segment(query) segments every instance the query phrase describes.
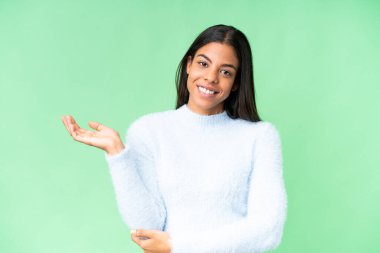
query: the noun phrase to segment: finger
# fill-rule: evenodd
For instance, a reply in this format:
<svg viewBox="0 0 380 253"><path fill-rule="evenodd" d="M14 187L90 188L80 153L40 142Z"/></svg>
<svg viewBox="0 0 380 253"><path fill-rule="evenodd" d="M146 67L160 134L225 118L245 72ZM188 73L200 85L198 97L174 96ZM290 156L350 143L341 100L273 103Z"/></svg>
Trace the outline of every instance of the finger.
<svg viewBox="0 0 380 253"><path fill-rule="evenodd" d="M85 130L81 129L77 130L75 130L72 135L74 139L78 140L86 144L92 145L93 139L93 135Z"/></svg>
<svg viewBox="0 0 380 253"><path fill-rule="evenodd" d="M133 235L131 237L133 242L135 242L141 249L146 250L150 248L151 248L152 244L151 239L146 240L145 238L145 240L140 238L140 237Z"/></svg>
<svg viewBox="0 0 380 253"><path fill-rule="evenodd" d="M75 124L76 124L76 122L73 116L69 115L68 116L70 123Z"/></svg>
<svg viewBox="0 0 380 253"><path fill-rule="evenodd" d="M66 115L65 117L67 126L68 126L68 129L71 135L72 135L73 130L73 126L72 122L71 117L70 115Z"/></svg>
<svg viewBox="0 0 380 253"><path fill-rule="evenodd" d="M142 240L140 240L140 238L134 234L131 234L131 237L132 241L133 241L139 246L143 249L142 244L141 245Z"/></svg>
<svg viewBox="0 0 380 253"><path fill-rule="evenodd" d="M85 134L89 136L93 136L92 132L88 131L84 129L80 128L81 129L78 129L74 132L81 134Z"/></svg>
<svg viewBox="0 0 380 253"><path fill-rule="evenodd" d="M137 230L136 231L136 236L142 237L146 237L150 238L154 237L156 233L155 232L154 230L147 230L139 229Z"/></svg>
<svg viewBox="0 0 380 253"><path fill-rule="evenodd" d="M70 132L66 121L65 116L61 116L61 119L65 127L70 134Z"/></svg>
<svg viewBox="0 0 380 253"><path fill-rule="evenodd" d="M82 143L92 146L94 146L94 145L91 138L90 138L84 134L76 133L78 132L73 132L73 136L72 134L73 139Z"/></svg>
<svg viewBox="0 0 380 253"><path fill-rule="evenodd" d="M80 127L72 116L70 116L71 124L72 122L72 127L73 131L78 130L76 129L80 129Z"/></svg>
<svg viewBox="0 0 380 253"><path fill-rule="evenodd" d="M64 116L64 120L65 124L66 127L69 132L70 135L73 136L74 129L70 119L70 117L71 116L68 115Z"/></svg>
<svg viewBox="0 0 380 253"><path fill-rule="evenodd" d="M90 127L98 131L100 131L106 129L107 127L98 122L90 121L89 120L88 124Z"/></svg>
<svg viewBox="0 0 380 253"><path fill-rule="evenodd" d="M132 236L139 238L141 240L148 240L152 238L145 235L142 235L141 232L141 230L132 230L130 231Z"/></svg>
<svg viewBox="0 0 380 253"><path fill-rule="evenodd" d="M69 115L67 116L67 120L69 123L69 128L71 132L77 131L77 130L81 129L80 127L75 120L71 115Z"/></svg>

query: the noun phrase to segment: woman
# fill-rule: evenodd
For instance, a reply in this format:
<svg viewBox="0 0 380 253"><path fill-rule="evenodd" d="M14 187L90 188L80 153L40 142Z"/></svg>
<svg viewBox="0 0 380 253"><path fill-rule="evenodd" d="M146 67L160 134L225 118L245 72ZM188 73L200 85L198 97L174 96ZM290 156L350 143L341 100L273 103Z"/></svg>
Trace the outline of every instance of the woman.
<svg viewBox="0 0 380 253"><path fill-rule="evenodd" d="M70 115L61 118L74 140L103 149L111 174L119 209L124 221L132 231L132 240L136 243L147 253L161 253L262 252L274 249L279 245L282 237L287 211L287 200L282 171L282 154L279 133L272 123L261 121L256 110L250 45L244 34L232 26L217 25L208 28L197 37L184 56L178 68L176 81L177 89L177 104L175 110L152 113L141 117L132 123L127 132L125 147L116 131L97 122L89 122L89 126L97 131L92 132L80 128Z"/></svg>

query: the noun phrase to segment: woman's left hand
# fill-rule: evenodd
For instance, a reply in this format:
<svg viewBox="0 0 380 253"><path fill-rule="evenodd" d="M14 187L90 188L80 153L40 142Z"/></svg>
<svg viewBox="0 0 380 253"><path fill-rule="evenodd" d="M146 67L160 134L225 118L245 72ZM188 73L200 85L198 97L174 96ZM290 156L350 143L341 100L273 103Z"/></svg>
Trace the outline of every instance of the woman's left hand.
<svg viewBox="0 0 380 253"><path fill-rule="evenodd" d="M139 229L137 230L131 230L131 237L134 242L144 250L144 253L170 253L172 248L169 233L157 230L147 230ZM142 238L141 240L140 237L147 237L147 239Z"/></svg>

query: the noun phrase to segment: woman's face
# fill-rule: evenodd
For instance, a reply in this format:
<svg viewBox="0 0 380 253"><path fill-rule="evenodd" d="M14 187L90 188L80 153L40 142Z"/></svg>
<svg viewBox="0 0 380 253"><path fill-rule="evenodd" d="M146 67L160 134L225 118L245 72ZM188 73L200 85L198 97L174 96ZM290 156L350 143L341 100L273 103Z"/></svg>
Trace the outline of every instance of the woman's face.
<svg viewBox="0 0 380 253"><path fill-rule="evenodd" d="M226 44L216 42L212 42L205 45L196 52L193 59L189 57L186 70L188 75L187 86L190 95L189 96L188 107L193 111L199 114L207 115L216 114L222 112L224 107L224 102L228 97L233 87L235 89L238 87L233 86L238 67L238 60L235 54L234 48Z"/></svg>

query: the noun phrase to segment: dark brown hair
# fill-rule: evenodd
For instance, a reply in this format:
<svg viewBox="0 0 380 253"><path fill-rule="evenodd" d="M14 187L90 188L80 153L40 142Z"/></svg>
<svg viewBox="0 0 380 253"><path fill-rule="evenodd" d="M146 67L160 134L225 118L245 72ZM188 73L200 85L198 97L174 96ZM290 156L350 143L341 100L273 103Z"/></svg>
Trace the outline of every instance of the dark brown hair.
<svg viewBox="0 0 380 253"><path fill-rule="evenodd" d="M229 117L234 119L239 118L254 122L261 121L257 111L255 99L253 71L252 55L250 45L245 35L240 31L232 26L220 25L216 25L208 28L199 34L181 60L177 69L176 76L177 99L176 106L177 109L183 105L188 103L189 97L189 93L187 87L187 76L186 69L187 61L189 56L193 59L198 49L209 43L214 42L224 43L233 47L237 56L239 63L238 70L235 79L235 84L237 84L237 90L231 92L229 96L224 102L224 107Z"/></svg>

